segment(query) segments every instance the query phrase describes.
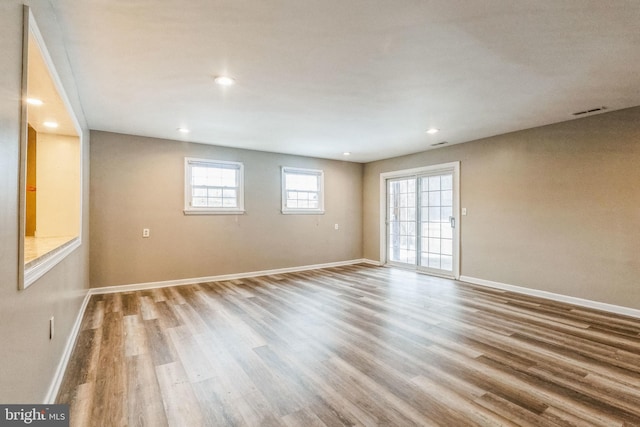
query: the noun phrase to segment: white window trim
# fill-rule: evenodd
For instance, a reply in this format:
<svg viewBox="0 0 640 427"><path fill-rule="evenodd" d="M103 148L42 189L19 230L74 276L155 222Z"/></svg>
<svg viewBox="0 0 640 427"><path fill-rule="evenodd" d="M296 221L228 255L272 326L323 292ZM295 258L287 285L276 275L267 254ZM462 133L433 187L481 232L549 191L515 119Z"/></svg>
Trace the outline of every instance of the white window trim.
<svg viewBox="0 0 640 427"><path fill-rule="evenodd" d="M291 167L287 167L283 166L281 169L281 210L282 214L309 214L313 215L324 214L324 170ZM286 180L285 178L287 173L299 173L319 176L319 204L318 208L288 208L286 205Z"/></svg>
<svg viewBox="0 0 640 427"><path fill-rule="evenodd" d="M84 162L84 135L78 119L55 67L30 7L23 5L23 42L27 47L23 46L22 71L22 98L21 125L20 162L19 182L20 187L19 216L18 224L20 236L18 242L18 288L24 291L82 245L83 239L84 218L83 214L84 200ZM26 159L27 105L25 101L27 92L28 54L28 43L31 34L33 36L40 50L49 74L68 113L78 136L80 151L79 179L80 193L80 210L78 235L69 242L54 249L50 252L33 260L25 266L25 202L22 198L25 193L26 179Z"/></svg>
<svg viewBox="0 0 640 427"><path fill-rule="evenodd" d="M230 215L245 214L244 203L244 166L242 162L225 161L210 159L195 158L185 157L184 162L184 209L183 211L185 215L222 215L226 214ZM191 176L191 165L201 164L213 166L222 164L231 165L238 168L238 207L226 208L221 207L217 208L209 207L195 207L191 206L192 199Z"/></svg>

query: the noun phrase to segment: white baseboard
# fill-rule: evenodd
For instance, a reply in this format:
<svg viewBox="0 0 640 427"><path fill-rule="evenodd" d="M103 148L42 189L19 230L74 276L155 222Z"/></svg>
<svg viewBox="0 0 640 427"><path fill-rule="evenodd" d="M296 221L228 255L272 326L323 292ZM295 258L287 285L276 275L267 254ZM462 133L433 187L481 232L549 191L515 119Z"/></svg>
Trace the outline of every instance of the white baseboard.
<svg viewBox="0 0 640 427"><path fill-rule="evenodd" d="M231 280L254 277L312 270L326 268L358 264L363 263L375 265L380 265L376 261L365 259L350 260L337 262L292 267L232 274L174 280L142 283L95 288L90 289L90 293L93 295L122 292L135 291L149 289L208 282Z"/></svg>
<svg viewBox="0 0 640 427"><path fill-rule="evenodd" d="M62 356L57 367L52 381L46 394L44 404L54 404L67 368L68 363L76 342L84 315L87 306L91 295L90 291L88 291L85 296L75 320L64 348Z"/></svg>
<svg viewBox="0 0 640 427"><path fill-rule="evenodd" d="M460 276L460 281L502 290L514 292L571 304L578 306L605 311L608 312L638 318L640 318L640 310L627 307L621 306L590 300L539 290L523 287L482 279L466 276Z"/></svg>

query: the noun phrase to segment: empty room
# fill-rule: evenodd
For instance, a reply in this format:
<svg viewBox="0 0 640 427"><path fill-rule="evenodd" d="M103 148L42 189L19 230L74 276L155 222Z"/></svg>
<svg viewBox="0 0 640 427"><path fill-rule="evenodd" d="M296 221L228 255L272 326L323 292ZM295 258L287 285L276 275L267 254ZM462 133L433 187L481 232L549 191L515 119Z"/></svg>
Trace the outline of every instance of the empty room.
<svg viewBox="0 0 640 427"><path fill-rule="evenodd" d="M0 12L0 425L78 426L640 426L640 1L354 1L2 0Z"/></svg>

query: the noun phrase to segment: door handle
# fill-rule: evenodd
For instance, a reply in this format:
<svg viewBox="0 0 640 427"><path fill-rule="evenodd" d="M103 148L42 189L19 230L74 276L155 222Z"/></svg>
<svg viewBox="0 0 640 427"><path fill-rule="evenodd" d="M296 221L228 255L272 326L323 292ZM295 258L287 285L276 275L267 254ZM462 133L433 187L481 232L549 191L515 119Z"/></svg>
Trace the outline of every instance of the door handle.
<svg viewBox="0 0 640 427"><path fill-rule="evenodd" d="M451 227L451 228L455 228L455 217L451 216L450 215L449 219Z"/></svg>

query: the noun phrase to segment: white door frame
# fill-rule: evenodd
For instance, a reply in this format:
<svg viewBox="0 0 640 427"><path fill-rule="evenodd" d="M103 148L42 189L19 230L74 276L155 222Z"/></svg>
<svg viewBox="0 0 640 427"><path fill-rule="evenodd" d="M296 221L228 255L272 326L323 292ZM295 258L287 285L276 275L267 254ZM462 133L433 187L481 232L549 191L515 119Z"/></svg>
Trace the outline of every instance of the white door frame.
<svg viewBox="0 0 640 427"><path fill-rule="evenodd" d="M453 185L454 191L453 210L456 226L454 230L453 249L454 260L453 265L453 275L455 279L459 279L460 275L460 248L461 232L460 209L460 161L409 169L380 173L380 192L379 196L380 202L380 260L383 265L388 264L387 253L387 192L387 179L394 178L409 177L441 171L448 171L453 170Z"/></svg>

